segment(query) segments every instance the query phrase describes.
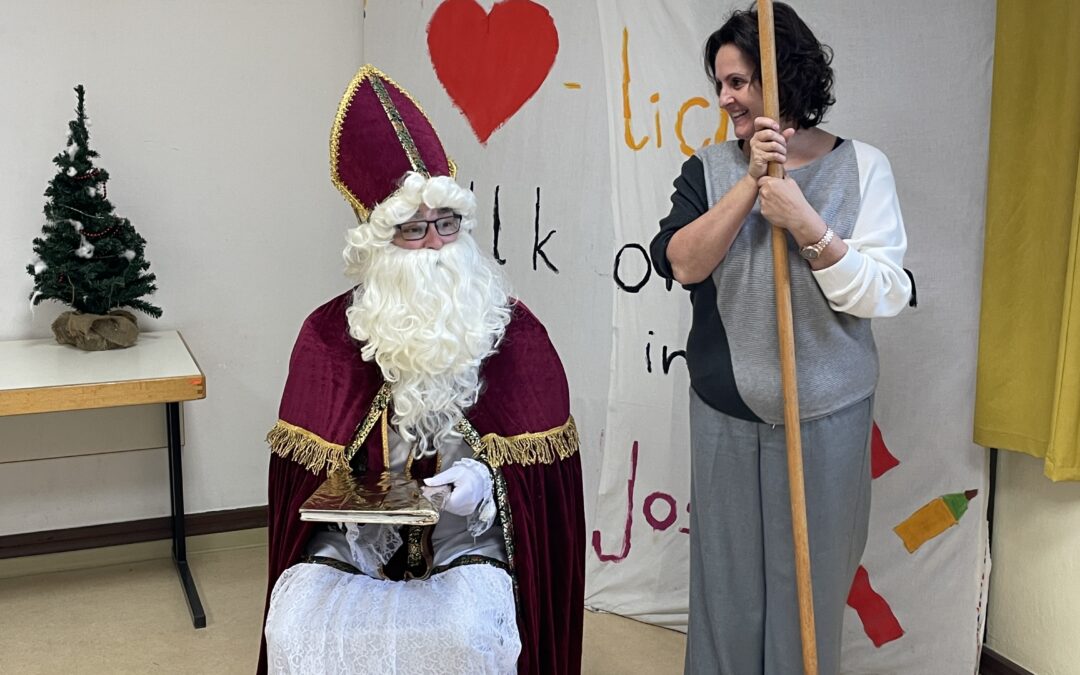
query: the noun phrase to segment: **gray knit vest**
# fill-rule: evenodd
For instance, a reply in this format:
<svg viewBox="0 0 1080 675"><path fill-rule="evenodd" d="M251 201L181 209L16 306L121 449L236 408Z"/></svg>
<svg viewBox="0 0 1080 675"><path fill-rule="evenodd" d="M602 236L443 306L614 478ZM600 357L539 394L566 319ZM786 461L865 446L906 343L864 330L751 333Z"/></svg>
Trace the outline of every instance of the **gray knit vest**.
<svg viewBox="0 0 1080 675"><path fill-rule="evenodd" d="M761 216L759 203L755 203L727 254L712 275L717 291L717 307L728 339L736 387L748 407L766 423L783 424L783 398L779 357L770 224ZM878 378L878 360L869 320L832 310L790 234L787 238L795 343L800 419L813 419L828 415L872 395ZM859 175L855 147L848 140L812 164L788 171L815 210L841 239L851 237L860 206ZM735 141L705 147L697 153L704 165L709 204L715 204L747 171L747 160Z"/></svg>

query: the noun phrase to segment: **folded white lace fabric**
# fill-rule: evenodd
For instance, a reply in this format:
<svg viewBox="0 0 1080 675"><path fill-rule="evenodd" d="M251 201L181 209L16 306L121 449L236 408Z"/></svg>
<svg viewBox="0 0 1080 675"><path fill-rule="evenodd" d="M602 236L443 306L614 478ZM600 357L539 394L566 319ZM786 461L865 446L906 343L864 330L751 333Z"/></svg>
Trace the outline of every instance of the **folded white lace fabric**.
<svg viewBox="0 0 1080 675"><path fill-rule="evenodd" d="M521 646L517 628L511 577L495 566L480 564L459 566L422 581L395 582L344 572L321 564L298 564L283 572L272 592L266 626L269 673L287 675L327 675L408 673L412 675L495 674L514 673Z"/></svg>
<svg viewBox="0 0 1080 675"><path fill-rule="evenodd" d="M397 527L388 525L347 523L345 535L353 559L352 564L364 574L374 578L381 577L381 567L387 563L403 542Z"/></svg>

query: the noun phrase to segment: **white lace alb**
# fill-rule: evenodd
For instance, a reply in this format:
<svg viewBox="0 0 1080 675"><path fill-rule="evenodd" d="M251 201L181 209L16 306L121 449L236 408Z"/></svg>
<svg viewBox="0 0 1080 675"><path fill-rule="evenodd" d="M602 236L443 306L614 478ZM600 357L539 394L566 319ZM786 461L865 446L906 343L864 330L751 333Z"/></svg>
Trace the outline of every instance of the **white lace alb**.
<svg viewBox="0 0 1080 675"><path fill-rule="evenodd" d="M417 675L514 674L521 647L517 628L512 583L508 574L497 567L482 564L458 566L425 580L399 582L375 579L317 564L298 564L284 571L272 591L265 629L270 673L288 675L404 674Z"/></svg>

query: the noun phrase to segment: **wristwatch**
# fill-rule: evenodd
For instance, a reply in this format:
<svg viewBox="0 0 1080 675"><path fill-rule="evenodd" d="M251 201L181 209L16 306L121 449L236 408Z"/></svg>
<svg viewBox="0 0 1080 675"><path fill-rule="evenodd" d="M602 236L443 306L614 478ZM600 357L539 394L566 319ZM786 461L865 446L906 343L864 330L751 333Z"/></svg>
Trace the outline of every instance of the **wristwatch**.
<svg viewBox="0 0 1080 675"><path fill-rule="evenodd" d="M807 246L801 248L799 252L801 257L807 260L814 260L818 258L824 250L831 242L835 234L831 227L827 227L826 231L820 240L814 244Z"/></svg>

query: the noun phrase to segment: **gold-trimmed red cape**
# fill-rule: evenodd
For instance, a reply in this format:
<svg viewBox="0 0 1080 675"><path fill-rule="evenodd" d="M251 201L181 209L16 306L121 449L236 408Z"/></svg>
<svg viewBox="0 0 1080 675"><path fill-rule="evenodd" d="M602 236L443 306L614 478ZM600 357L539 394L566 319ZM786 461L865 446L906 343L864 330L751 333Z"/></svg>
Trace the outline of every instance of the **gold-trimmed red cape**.
<svg viewBox="0 0 1080 675"><path fill-rule="evenodd" d="M482 394L461 428L477 456L493 467L504 530L509 533L508 546L518 605L517 621L522 643L517 672L540 675L580 673L584 580L585 539L579 441L569 409L569 398L564 369L544 327L522 303L516 303L510 323L496 353L482 366ZM377 429L379 416L369 415L384 383L376 365L362 361L358 344L349 336L345 314L352 293L346 293L321 306L306 319L294 347L278 421L268 436L272 451L269 470L269 592L283 571L300 560L314 524L300 521L298 508L324 479L328 470L349 466L349 452L366 452L368 470L381 470L384 460L382 431ZM349 447L365 425L369 426L359 447ZM265 642L258 671L266 672Z"/></svg>

